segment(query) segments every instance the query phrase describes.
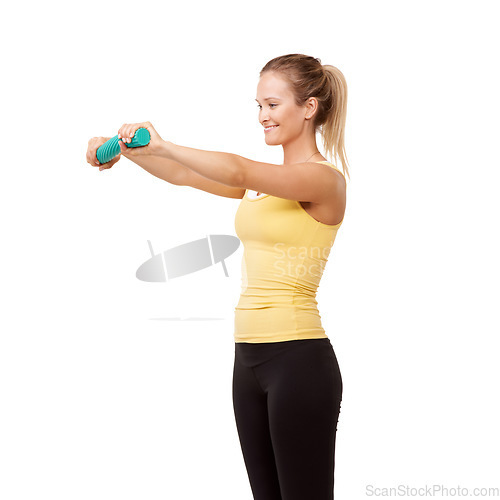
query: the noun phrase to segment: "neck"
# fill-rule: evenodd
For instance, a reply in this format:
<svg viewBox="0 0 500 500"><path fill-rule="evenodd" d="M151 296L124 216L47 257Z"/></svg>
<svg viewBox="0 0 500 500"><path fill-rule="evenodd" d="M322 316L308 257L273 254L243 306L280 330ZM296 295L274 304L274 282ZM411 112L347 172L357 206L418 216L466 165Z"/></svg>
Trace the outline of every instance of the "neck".
<svg viewBox="0 0 500 500"><path fill-rule="evenodd" d="M284 165L296 163L325 161L318 149L314 135L308 137L301 137L291 143L283 144L282 143L284 156L283 163Z"/></svg>

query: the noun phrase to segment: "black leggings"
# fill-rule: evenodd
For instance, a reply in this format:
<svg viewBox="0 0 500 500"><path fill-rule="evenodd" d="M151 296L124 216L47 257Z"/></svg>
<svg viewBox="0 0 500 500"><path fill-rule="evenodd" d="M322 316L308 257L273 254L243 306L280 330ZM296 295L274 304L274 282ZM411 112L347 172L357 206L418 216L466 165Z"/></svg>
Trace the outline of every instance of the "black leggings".
<svg viewBox="0 0 500 500"><path fill-rule="evenodd" d="M338 363L329 338L322 338L265 343L235 343L235 355L232 394L237 430L252 491L255 500L333 500L335 439L342 396L342 379Z"/></svg>

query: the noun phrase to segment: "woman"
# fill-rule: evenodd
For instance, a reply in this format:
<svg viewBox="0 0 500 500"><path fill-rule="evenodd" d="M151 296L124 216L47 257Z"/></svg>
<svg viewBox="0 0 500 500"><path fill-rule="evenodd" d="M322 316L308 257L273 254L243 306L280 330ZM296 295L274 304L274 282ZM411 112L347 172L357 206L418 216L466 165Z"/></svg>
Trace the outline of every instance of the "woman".
<svg viewBox="0 0 500 500"><path fill-rule="evenodd" d="M241 199L235 221L236 232L244 245L241 297L235 311L235 354L233 378L233 403L237 429L252 492L255 500L333 500L335 439L342 395L342 378L333 348L322 326L315 296L331 248L344 216L346 201L346 183L344 174L321 154L316 145L316 131L321 133L325 152L339 157L344 173L348 174L344 143L347 96L347 86L342 73L335 67L321 64L319 59L300 54L290 54L272 59L261 69L256 98L267 145L282 145L284 156L282 165L257 162L234 154L200 150L180 146L163 140L150 123L124 124L118 132L122 154L156 176L176 185L190 186L221 196ZM140 126L150 130L151 141L147 146L129 149L125 146ZM109 138L93 138L89 143L87 161L103 170L111 167L120 157L103 166L97 160L95 150Z"/></svg>

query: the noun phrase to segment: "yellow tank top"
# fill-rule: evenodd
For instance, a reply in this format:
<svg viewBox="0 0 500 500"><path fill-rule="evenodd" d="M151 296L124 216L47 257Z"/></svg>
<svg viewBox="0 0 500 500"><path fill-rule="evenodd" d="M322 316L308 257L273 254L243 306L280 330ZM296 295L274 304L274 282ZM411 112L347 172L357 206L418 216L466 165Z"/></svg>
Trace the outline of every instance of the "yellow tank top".
<svg viewBox="0 0 500 500"><path fill-rule="evenodd" d="M339 228L343 221L335 225L328 225L314 219L301 205L298 201L263 195L255 199L249 198L247 189L235 214L235 230L244 247L241 268L242 278L240 299L235 309L234 332L234 342L262 343L317 338L328 338L321 324L321 318L317 307L316 294L329 254ZM340 171L337 167L327 161L317 163L325 163Z"/></svg>

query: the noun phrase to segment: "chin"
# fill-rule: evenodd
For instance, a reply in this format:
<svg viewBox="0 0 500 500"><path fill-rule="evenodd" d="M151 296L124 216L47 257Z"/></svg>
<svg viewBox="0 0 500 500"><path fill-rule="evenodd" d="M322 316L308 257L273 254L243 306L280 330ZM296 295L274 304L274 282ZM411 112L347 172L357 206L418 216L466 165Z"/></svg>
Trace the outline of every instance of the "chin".
<svg viewBox="0 0 500 500"><path fill-rule="evenodd" d="M268 145L280 145L282 144L281 141L274 140L267 137L265 137L265 143Z"/></svg>

